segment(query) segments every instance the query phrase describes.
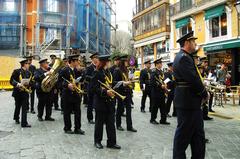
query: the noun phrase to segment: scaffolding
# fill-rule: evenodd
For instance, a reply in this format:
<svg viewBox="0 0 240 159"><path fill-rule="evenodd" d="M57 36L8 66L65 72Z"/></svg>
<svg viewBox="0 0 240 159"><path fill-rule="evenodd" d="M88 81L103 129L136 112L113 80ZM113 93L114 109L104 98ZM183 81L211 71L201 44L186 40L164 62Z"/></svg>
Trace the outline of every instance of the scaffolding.
<svg viewBox="0 0 240 159"><path fill-rule="evenodd" d="M56 50L60 52L64 50L68 55L71 49L75 49L87 53L98 52L101 54L107 54L111 52L112 45L111 44L111 32L112 30L116 31L116 17L112 25L112 17L116 16L115 7L117 2L110 0L0 0L0 50L5 49L18 49L21 56L28 54L43 56L48 50Z"/></svg>

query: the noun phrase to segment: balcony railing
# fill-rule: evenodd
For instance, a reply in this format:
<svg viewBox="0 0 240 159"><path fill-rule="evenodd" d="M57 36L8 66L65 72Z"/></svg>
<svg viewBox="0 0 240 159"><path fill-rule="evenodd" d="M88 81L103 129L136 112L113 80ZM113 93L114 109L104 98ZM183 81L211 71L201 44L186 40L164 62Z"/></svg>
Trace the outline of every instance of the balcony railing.
<svg viewBox="0 0 240 159"><path fill-rule="evenodd" d="M185 4L178 2L173 5L170 6L170 15L173 16L184 12L189 10L193 8L199 7L207 3L208 2L210 1L208 0L195 0L193 3L192 0L189 4Z"/></svg>
<svg viewBox="0 0 240 159"><path fill-rule="evenodd" d="M157 0L159 1L152 2L148 4L144 4L146 5L145 7L142 3L141 5L137 4L136 7L133 8L133 16L134 16L140 12L145 10L146 9L150 7L156 3L160 2L162 0Z"/></svg>

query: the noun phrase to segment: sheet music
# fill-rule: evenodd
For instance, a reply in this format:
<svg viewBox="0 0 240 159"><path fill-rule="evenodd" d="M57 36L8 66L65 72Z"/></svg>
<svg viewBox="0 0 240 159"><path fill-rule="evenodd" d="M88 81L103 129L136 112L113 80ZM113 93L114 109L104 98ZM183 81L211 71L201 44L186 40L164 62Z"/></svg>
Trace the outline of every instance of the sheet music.
<svg viewBox="0 0 240 159"><path fill-rule="evenodd" d="M27 79L25 78L21 80L21 84L24 85L29 85L30 79Z"/></svg>
<svg viewBox="0 0 240 159"><path fill-rule="evenodd" d="M171 80L168 78L164 80L165 85L166 84L170 82Z"/></svg>

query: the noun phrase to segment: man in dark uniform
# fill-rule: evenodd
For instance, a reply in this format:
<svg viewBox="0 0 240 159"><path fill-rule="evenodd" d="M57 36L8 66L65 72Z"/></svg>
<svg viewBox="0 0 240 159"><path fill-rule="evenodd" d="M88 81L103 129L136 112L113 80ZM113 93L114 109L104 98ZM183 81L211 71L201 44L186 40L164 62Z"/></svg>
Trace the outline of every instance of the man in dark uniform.
<svg viewBox="0 0 240 159"><path fill-rule="evenodd" d="M57 85L55 85L52 89L51 94L51 98L52 96L51 101L51 105L54 106L55 110L61 110L59 107L58 100L59 96L58 98L59 91ZM57 55L52 54L51 56L50 54L51 62L49 65L49 67L51 67L52 68L54 64L57 57L55 56Z"/></svg>
<svg viewBox="0 0 240 159"><path fill-rule="evenodd" d="M20 124L19 120L20 110L22 111L21 116L21 126L24 127L30 127L32 126L28 124L27 119L27 110L29 103L29 94L28 90L30 90L30 81L25 83L24 84L22 80L27 80L25 79L31 80L31 74L28 70L29 68L29 64L27 59L21 59L20 63L22 68L14 70L11 76L10 81L11 85L14 87L12 96L13 96L15 100L15 104L14 119L16 123L16 124Z"/></svg>
<svg viewBox="0 0 240 159"><path fill-rule="evenodd" d="M176 84L175 81L173 74L173 68L172 66L173 62L169 62L168 64L167 62L168 67L168 71L166 72L164 76L165 76L165 80L168 80L167 85L167 89L169 90L168 93L166 105L166 114L169 116L167 117L172 117L169 114L171 107L172 102L174 97L174 92ZM176 110L174 106L173 107L173 111L172 115L175 116L176 116Z"/></svg>
<svg viewBox="0 0 240 159"><path fill-rule="evenodd" d="M110 63L109 59L110 55L100 55L99 58L100 62L97 66L96 70L94 71L93 82L96 85L92 86L92 87L94 95L94 100L93 102L96 107L95 106L96 114L95 121L94 142L96 148L101 149L104 147L101 143L103 135L103 127L105 123L106 125L107 139L107 147L110 148L114 149L118 149L122 148L120 146L116 144L116 137L115 120L115 116L114 97L114 93L110 90L105 87L101 84L99 83L101 82L105 84L110 87L112 87L113 78L111 73L108 69L108 63Z"/></svg>
<svg viewBox="0 0 240 159"><path fill-rule="evenodd" d="M110 71L113 75L115 69L119 66L120 60L120 55L116 55L113 57L112 58L114 61L113 65L110 67Z"/></svg>
<svg viewBox="0 0 240 159"><path fill-rule="evenodd" d="M92 61L91 65L86 68L86 70L85 79L88 84L87 89L88 87L87 91L88 95L88 99L87 116L88 121L90 124L94 124L93 115L93 94L91 88L90 90L91 86L92 83L91 82L93 75L93 73L96 67L96 65L98 62L98 53L95 53L91 55L90 58Z"/></svg>
<svg viewBox="0 0 240 159"><path fill-rule="evenodd" d="M147 59L144 63L145 64L145 68L141 70L140 75L140 87L142 91L143 95L142 94L141 105L141 112L145 113L145 104L147 96L149 97L150 103L149 108L149 112L151 112L151 104L152 106L151 99L151 86L150 82L151 72L151 60Z"/></svg>
<svg viewBox="0 0 240 159"><path fill-rule="evenodd" d="M77 77L77 72L76 68L79 63L78 64L79 56L79 55L75 54L77 55L71 55L68 57L69 63L69 67L67 67L62 71L62 75L61 76L63 79L63 94L62 94L64 99L63 102L64 102L63 106L64 118L64 129L65 133L70 134L74 134L72 133L84 135L86 133L82 130L81 129L81 111L80 107L81 99L81 93L80 95L78 91L77 93L77 89L79 89L79 81L77 81L78 75ZM75 123L74 133L71 129L72 125L71 122L71 113L74 112L74 125Z"/></svg>
<svg viewBox="0 0 240 159"><path fill-rule="evenodd" d="M178 123L174 138L173 157L175 159L186 158L185 152L189 144L191 145L192 154L192 158L197 159L203 159L205 156L205 137L203 119L201 107L202 102L206 101L208 98L208 94L203 84L201 75L198 70L191 55L196 49L196 45L195 40L198 39L193 36L193 32L190 32L179 39L177 42L180 43L181 48L180 52L176 56L173 64L174 78L175 76L177 86L175 90L174 99L174 104L176 108L177 114L177 121Z"/></svg>
<svg viewBox="0 0 240 159"><path fill-rule="evenodd" d="M166 98L165 94L167 90L166 85L164 82L164 74L162 70L162 60L161 58L154 61L155 67L155 69L153 69L151 74L150 83L152 88L151 90L151 94L152 106L150 123L155 124L159 124L156 120L157 117L158 109L160 109L161 118L160 120L160 124L169 125L171 123L167 122L167 116L166 111L165 98Z"/></svg>
<svg viewBox="0 0 240 159"><path fill-rule="evenodd" d="M40 67L40 68L35 71L34 78L36 82L36 91L38 99L38 119L39 121L43 121L43 118L42 118L44 111L44 107L46 111L45 121L54 121L53 117L52 119L51 116L52 112L51 97L51 93L49 92L44 92L41 87L43 79L48 75L52 73L49 70L49 66L47 60L48 59L42 59L39 61Z"/></svg>
<svg viewBox="0 0 240 159"><path fill-rule="evenodd" d="M34 78L32 81L33 83L31 89L32 91L30 97L31 113L34 114L35 114L34 105L35 93L35 89ZM36 68L33 64L32 66L32 62L33 56L28 56L27 55L26 60L27 58L29 65L30 63L29 70L32 75L32 79L34 76L34 74L36 70Z"/></svg>

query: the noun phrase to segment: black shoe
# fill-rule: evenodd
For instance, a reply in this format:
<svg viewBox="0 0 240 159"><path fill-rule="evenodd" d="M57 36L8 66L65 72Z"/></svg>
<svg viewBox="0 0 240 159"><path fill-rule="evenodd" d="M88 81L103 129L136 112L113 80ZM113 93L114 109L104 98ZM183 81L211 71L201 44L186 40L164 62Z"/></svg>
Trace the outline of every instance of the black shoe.
<svg viewBox="0 0 240 159"><path fill-rule="evenodd" d="M209 139L206 139L205 137L205 143L210 143Z"/></svg>
<svg viewBox="0 0 240 159"><path fill-rule="evenodd" d="M203 120L213 120L213 118L206 116L208 117L203 118Z"/></svg>
<svg viewBox="0 0 240 159"><path fill-rule="evenodd" d="M103 149L103 145L100 143L95 143L95 147L99 149Z"/></svg>
<svg viewBox="0 0 240 159"><path fill-rule="evenodd" d="M43 120L43 118L39 117L38 118L38 119L41 123Z"/></svg>
<svg viewBox="0 0 240 159"><path fill-rule="evenodd" d="M170 123L166 121L160 121L160 124L166 125L170 125Z"/></svg>
<svg viewBox="0 0 240 159"><path fill-rule="evenodd" d="M61 111L61 109L59 108L55 108L56 111Z"/></svg>
<svg viewBox="0 0 240 159"><path fill-rule="evenodd" d="M122 117L126 117L126 114L122 114Z"/></svg>
<svg viewBox="0 0 240 159"><path fill-rule="evenodd" d="M116 130L123 131L125 130L120 126L116 128L118 129Z"/></svg>
<svg viewBox="0 0 240 159"><path fill-rule="evenodd" d="M95 124L95 122L93 120L89 120L88 123L91 124Z"/></svg>
<svg viewBox="0 0 240 159"><path fill-rule="evenodd" d="M24 125L20 126L23 128L30 128L32 126L28 124Z"/></svg>
<svg viewBox="0 0 240 159"><path fill-rule="evenodd" d="M169 118L173 117L171 115L167 114L167 117Z"/></svg>
<svg viewBox="0 0 240 159"><path fill-rule="evenodd" d="M121 146L120 146L116 144L114 145L107 145L107 148L116 149L121 149Z"/></svg>
<svg viewBox="0 0 240 159"><path fill-rule="evenodd" d="M141 111L142 113L146 113L146 111L142 109Z"/></svg>
<svg viewBox="0 0 240 159"><path fill-rule="evenodd" d="M85 134L85 132L84 131L80 129L76 129L74 132L74 134L86 135Z"/></svg>
<svg viewBox="0 0 240 159"><path fill-rule="evenodd" d="M150 121L151 124L155 124L155 125L159 124L155 119L154 121Z"/></svg>
<svg viewBox="0 0 240 159"><path fill-rule="evenodd" d="M71 130L65 130L63 131L67 134L73 134L75 133Z"/></svg>
<svg viewBox="0 0 240 159"><path fill-rule="evenodd" d="M133 132L137 132L137 130L133 128L129 128L131 129L127 129L127 131Z"/></svg>
<svg viewBox="0 0 240 159"><path fill-rule="evenodd" d="M15 124L20 124L20 122L21 121L17 120L16 119Z"/></svg>
<svg viewBox="0 0 240 159"><path fill-rule="evenodd" d="M54 121L56 120L50 117L48 117L44 119L46 120L44 121Z"/></svg>
<svg viewBox="0 0 240 159"><path fill-rule="evenodd" d="M211 109L211 110L208 111L214 113L215 113L215 111Z"/></svg>
<svg viewBox="0 0 240 159"><path fill-rule="evenodd" d="M31 114L35 114L37 113L33 110L31 110Z"/></svg>
<svg viewBox="0 0 240 159"><path fill-rule="evenodd" d="M176 117L178 116L174 113L173 112L172 117Z"/></svg>

